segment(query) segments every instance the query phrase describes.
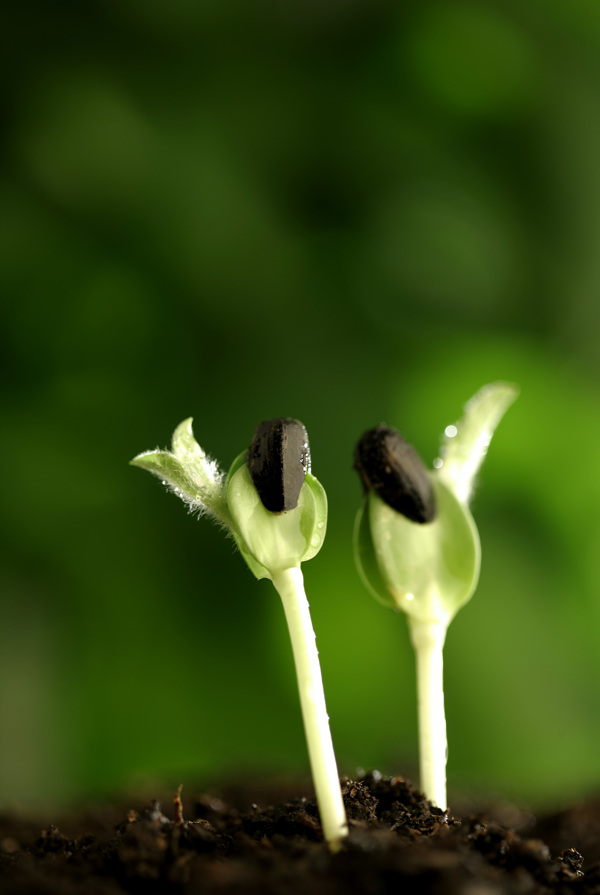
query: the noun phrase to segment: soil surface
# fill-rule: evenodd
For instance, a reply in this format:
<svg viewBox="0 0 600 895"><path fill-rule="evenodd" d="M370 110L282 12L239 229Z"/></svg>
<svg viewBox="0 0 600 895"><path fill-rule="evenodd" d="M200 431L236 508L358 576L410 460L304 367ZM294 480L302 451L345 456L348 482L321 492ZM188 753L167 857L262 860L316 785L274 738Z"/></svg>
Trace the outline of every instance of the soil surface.
<svg viewBox="0 0 600 895"><path fill-rule="evenodd" d="M159 804L122 809L112 806L60 821L60 826L46 825L43 829L34 822L0 815L0 892L4 895L71 895L119 895L131 893L186 895L349 895L413 895L525 895L529 893L563 893L567 895L600 895L600 800L535 822L531 816L512 811L512 827L483 815L449 816L432 807L407 780L370 774L356 781L345 781L343 790L351 831L343 850L332 855L323 843L315 801L307 797L275 804L242 804L241 795L202 795L186 801L186 816L178 795L161 809Z"/></svg>

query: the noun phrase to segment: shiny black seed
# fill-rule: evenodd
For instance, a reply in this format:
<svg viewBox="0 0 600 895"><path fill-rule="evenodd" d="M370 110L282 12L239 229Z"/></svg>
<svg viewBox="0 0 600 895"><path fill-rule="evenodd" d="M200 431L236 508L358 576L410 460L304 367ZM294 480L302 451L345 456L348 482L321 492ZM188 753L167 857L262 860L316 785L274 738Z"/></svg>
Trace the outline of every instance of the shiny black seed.
<svg viewBox="0 0 600 895"><path fill-rule="evenodd" d="M310 451L306 429L298 420L290 418L277 418L261 422L256 428L248 454L248 466L251 477L264 507L275 514L293 509L298 506L299 497L306 473L310 471Z"/></svg>
<svg viewBox="0 0 600 895"><path fill-rule="evenodd" d="M373 489L388 505L414 522L421 523L431 522L436 516L437 510L434 492L426 469L416 450L394 429L383 424L364 433L356 446L354 453L354 467L361 477L365 490Z"/></svg>

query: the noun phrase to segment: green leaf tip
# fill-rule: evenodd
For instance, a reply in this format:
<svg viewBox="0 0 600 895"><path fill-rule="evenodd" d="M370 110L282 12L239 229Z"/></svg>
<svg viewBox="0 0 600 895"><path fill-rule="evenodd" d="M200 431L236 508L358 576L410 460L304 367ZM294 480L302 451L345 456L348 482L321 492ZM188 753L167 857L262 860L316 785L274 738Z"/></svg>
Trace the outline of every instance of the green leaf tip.
<svg viewBox="0 0 600 895"><path fill-rule="evenodd" d="M518 396L519 390L516 385L504 382L497 382L485 386L474 395L465 406L463 416L456 425L446 427L444 439L436 465L438 477L451 488L461 502L468 503L471 498L477 473L482 463L495 430L506 411Z"/></svg>

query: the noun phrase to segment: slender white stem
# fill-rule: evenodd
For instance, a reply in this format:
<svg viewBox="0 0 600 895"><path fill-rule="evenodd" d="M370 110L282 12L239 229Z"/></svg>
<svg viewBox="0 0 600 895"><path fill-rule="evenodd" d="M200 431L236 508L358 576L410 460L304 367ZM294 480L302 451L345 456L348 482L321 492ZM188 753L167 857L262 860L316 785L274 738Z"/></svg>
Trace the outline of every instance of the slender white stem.
<svg viewBox="0 0 600 895"><path fill-rule="evenodd" d="M416 653L420 768L420 786L427 799L443 810L447 809L446 779L447 743L443 685L443 648L446 632L446 626L438 623L419 621L409 617L409 626L412 642Z"/></svg>
<svg viewBox="0 0 600 895"><path fill-rule="evenodd" d="M325 839L332 851L338 850L342 840L347 834L348 829L326 708L322 679L315 636L305 593L302 573L299 568L291 568L278 573L273 578L273 583L282 600L292 644L311 770Z"/></svg>

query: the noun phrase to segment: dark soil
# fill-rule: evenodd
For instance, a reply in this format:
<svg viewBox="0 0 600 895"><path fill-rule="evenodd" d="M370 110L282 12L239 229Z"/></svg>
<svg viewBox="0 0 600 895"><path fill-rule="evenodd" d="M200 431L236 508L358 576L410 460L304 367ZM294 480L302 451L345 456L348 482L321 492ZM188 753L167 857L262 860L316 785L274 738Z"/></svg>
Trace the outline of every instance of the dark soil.
<svg viewBox="0 0 600 895"><path fill-rule="evenodd" d="M114 806L43 829L31 822L0 816L0 893L4 895L82 893L89 895L119 895L123 893L237 895L381 895L388 893L407 895L525 895L529 893L563 893L567 895L600 895L600 803L582 806L535 823L531 817L515 815L516 830L478 814L454 819L433 807L403 778L385 778L375 773L344 784L344 795L350 823L350 835L342 851L332 855L324 845L315 801L304 797L273 806L255 804L243 811L232 797L200 796L185 805L192 819L184 818L178 797L162 811L158 804L118 814Z"/></svg>

